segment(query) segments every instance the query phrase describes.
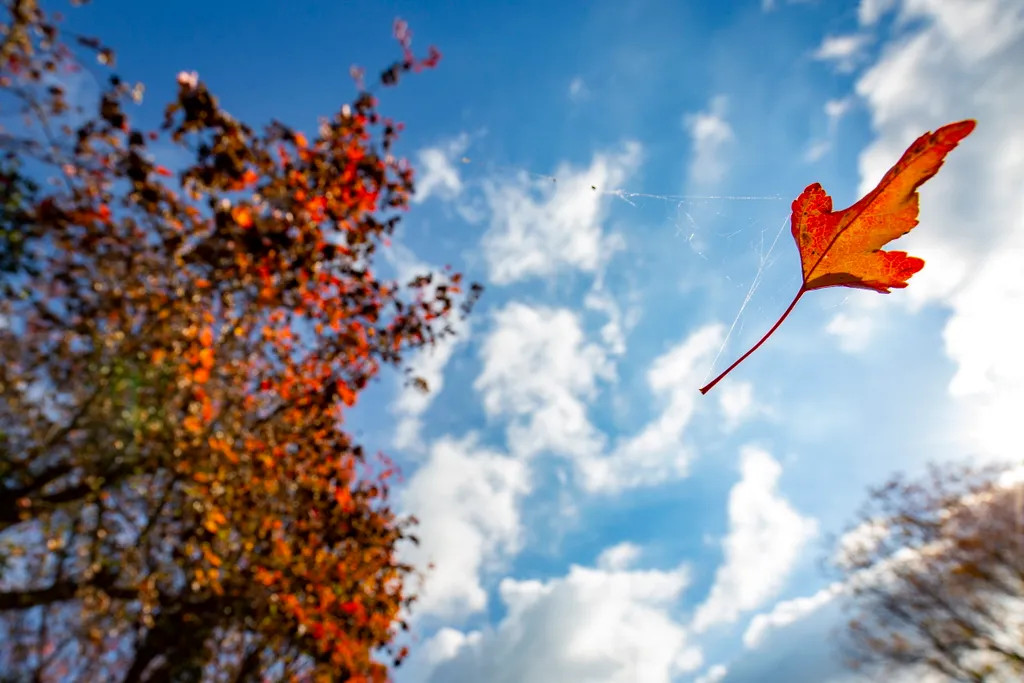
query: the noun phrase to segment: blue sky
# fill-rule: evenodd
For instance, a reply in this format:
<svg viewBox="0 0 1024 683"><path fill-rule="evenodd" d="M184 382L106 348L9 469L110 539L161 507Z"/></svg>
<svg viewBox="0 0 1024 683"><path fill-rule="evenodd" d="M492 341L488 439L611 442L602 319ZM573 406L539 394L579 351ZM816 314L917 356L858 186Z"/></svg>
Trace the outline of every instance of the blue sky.
<svg viewBox="0 0 1024 683"><path fill-rule="evenodd" d="M393 376L374 386L349 423L368 445L394 454L406 473L396 503L421 519L422 546L410 559L433 563L415 619L417 642L401 681L845 682L849 680L829 657L826 635L837 623L837 588L817 569L830 535L843 532L869 486L935 458L1021 458L1011 447L1024 397L1024 364L1018 356L1024 268L1024 136L1017 117L1024 104L1024 16L1015 0L807 0L524 2L221 2L131 3L108 0L69 15L73 28L101 36L117 50L123 75L147 83L145 116L158 116L180 70L196 70L231 112L254 124L277 117L308 132L352 95L348 67L356 62L372 73L399 54L389 32L395 15L408 20L420 50L433 43L445 54L439 69L411 77L382 97L383 111L408 124L400 149L417 167L421 192L388 259L395 274L452 263L488 289L458 341L415 360L435 390L427 397L406 394ZM705 397L696 390L758 339L781 314L799 286L799 262L788 228L789 204L806 185L819 181L842 208L870 189L917 135L967 116L980 125L922 190L921 225L899 245L928 262L906 290L889 295L838 289L809 294L771 340Z"/></svg>

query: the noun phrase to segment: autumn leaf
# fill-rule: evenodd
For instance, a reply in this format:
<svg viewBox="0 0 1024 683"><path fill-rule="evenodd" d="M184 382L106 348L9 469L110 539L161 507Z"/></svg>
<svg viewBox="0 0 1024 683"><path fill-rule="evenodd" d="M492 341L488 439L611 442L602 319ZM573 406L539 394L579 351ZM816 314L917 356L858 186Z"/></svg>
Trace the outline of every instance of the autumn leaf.
<svg viewBox="0 0 1024 683"><path fill-rule="evenodd" d="M240 227L245 228L251 227L253 224L252 210L245 206L237 206L232 209L231 214L233 219Z"/></svg>
<svg viewBox="0 0 1024 683"><path fill-rule="evenodd" d="M792 302L772 328L748 351L700 391L704 395L768 339L788 316L805 293L814 290L837 286L866 289L888 294L892 288L905 288L910 277L924 267L924 261L901 251L882 251L882 247L912 230L918 223L919 199L917 189L939 171L948 153L976 127L976 120L966 120L949 124L919 137L885 175L874 189L849 208L839 211L832 211L832 200L818 182L808 186L792 204L792 233L800 253L803 283Z"/></svg>

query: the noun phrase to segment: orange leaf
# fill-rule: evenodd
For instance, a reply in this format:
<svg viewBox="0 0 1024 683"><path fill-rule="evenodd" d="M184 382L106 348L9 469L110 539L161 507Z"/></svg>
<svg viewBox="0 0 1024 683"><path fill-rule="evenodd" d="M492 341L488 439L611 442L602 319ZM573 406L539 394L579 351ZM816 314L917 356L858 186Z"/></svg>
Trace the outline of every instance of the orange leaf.
<svg viewBox="0 0 1024 683"><path fill-rule="evenodd" d="M161 166L156 166L153 171L158 175L165 177L170 177L173 175L171 171L165 167Z"/></svg>
<svg viewBox="0 0 1024 683"><path fill-rule="evenodd" d="M805 291L834 286L862 288L888 293L891 287L905 288L909 278L923 267L924 261L899 251L889 252L881 251L881 247L907 233L918 224L919 196L916 189L939 171L947 154L976 127L975 121L969 120L943 126L934 133L926 133L917 139L870 193L848 209L833 213L831 199L817 182L808 187L793 204L792 230L801 254Z"/></svg>
<svg viewBox="0 0 1024 683"><path fill-rule="evenodd" d="M295 133L295 139L296 145L301 148L306 148L308 145L308 141L305 135L301 133Z"/></svg>
<svg viewBox="0 0 1024 683"><path fill-rule="evenodd" d="M946 157L976 126L975 120L965 120L944 126L933 133L925 133L913 143L873 190L848 209L832 211L832 200L818 183L808 186L792 204L792 232L801 256L803 283L792 302L772 328L747 352L701 390L704 395L734 368L764 343L783 322L806 292L834 286L843 286L889 293L891 288L905 288L910 277L924 267L924 261L901 251L882 252L882 247L913 229L918 223L919 197L917 189L939 171Z"/></svg>
<svg viewBox="0 0 1024 683"><path fill-rule="evenodd" d="M185 429L190 432L196 434L200 433L202 430L202 424L197 416L190 415L184 419L182 423Z"/></svg>
<svg viewBox="0 0 1024 683"><path fill-rule="evenodd" d="M253 218L251 210L245 206L237 206L232 209L231 214L233 219L240 227L245 228L251 227L253 224Z"/></svg>
<svg viewBox="0 0 1024 683"><path fill-rule="evenodd" d="M211 566L215 567L219 567L222 565L222 561L220 557L213 553L207 546L203 546L202 551L204 557Z"/></svg>
<svg viewBox="0 0 1024 683"><path fill-rule="evenodd" d="M351 407L356 403L356 394L343 382L338 382L337 387L338 394L345 405Z"/></svg>
<svg viewBox="0 0 1024 683"><path fill-rule="evenodd" d="M206 518L203 523L203 526L211 533L216 533L218 529L228 521L226 517L219 510L213 510Z"/></svg>

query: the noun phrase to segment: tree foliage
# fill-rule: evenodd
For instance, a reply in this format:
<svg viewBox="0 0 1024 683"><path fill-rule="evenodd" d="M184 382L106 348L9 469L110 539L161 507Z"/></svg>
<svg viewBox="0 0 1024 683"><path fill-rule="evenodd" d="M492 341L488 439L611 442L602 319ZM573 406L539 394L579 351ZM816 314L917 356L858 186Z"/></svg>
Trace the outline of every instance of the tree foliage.
<svg viewBox="0 0 1024 683"><path fill-rule="evenodd" d="M1024 680L1024 482L1017 471L998 467L932 467L927 476L915 481L898 476L873 493L860 525L849 536L836 562L850 590L852 615L842 640L851 664L872 671L932 672L942 680L1004 682Z"/></svg>
<svg viewBox="0 0 1024 683"><path fill-rule="evenodd" d="M277 121L259 132L228 114L196 74L182 74L159 131L136 129L127 113L142 89L110 73L96 112L77 111L61 83L84 64L83 53L111 68L114 53L94 38L59 33L58 20L32 0L7 0L0 49L0 109L15 126L0 133L0 545L0 669L34 680L128 681L383 680L406 653L390 650L412 599L402 585L411 568L400 562L395 549L409 537L410 523L389 509L387 461L369 459L343 426L347 410L384 365L401 366L407 352L451 334L450 315L469 312L480 286L462 291L460 274L444 271L401 284L382 280L372 270L378 246L392 234L413 191L413 170L392 151L402 126L378 114L376 97L360 84L359 94L308 137ZM395 22L403 57L380 76L381 85L395 85L403 74L436 65L438 52L417 59L405 24ZM151 152L154 142L186 149L191 161L176 173L160 165Z"/></svg>

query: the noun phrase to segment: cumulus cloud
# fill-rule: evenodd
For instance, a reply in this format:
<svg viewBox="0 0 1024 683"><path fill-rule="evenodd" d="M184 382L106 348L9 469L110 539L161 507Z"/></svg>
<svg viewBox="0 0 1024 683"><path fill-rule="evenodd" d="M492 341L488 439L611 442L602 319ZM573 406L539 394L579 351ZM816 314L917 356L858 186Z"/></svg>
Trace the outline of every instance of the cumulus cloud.
<svg viewBox="0 0 1024 683"><path fill-rule="evenodd" d="M858 9L858 18L860 23L865 26L871 26L875 24L887 13L891 11L896 5L898 0L861 0Z"/></svg>
<svg viewBox="0 0 1024 683"><path fill-rule="evenodd" d="M734 622L742 612L756 609L774 596L783 586L790 572L799 560L806 542L817 533L817 521L802 516L775 490L783 469L767 452L748 445L741 451L741 478L729 495L729 514L730 528L724 543L724 562L719 568L708 596L695 612L693 626L697 633L717 624Z"/></svg>
<svg viewBox="0 0 1024 683"><path fill-rule="evenodd" d="M445 628L423 646L447 656L437 664L430 680L437 683L475 683L482 680L498 683L562 683L566 681L587 681L593 683L668 683L698 656L688 643L686 630L672 617L672 610L690 580L686 566L666 571L573 566L566 575L545 581L502 580L498 592L508 611L496 628L463 634Z"/></svg>
<svg viewBox="0 0 1024 683"><path fill-rule="evenodd" d="M570 310L511 303L495 313L493 328L479 349L483 367L473 386L481 394L485 411L490 416L512 417L508 438L509 447L518 457L529 457L545 451L569 457L583 458L601 450L604 436L591 424L587 415L587 402L596 396L598 380L612 377L613 368L600 345L587 342L578 316Z"/></svg>
<svg viewBox="0 0 1024 683"><path fill-rule="evenodd" d="M661 405L659 414L635 435L622 439L609 449L604 435L589 421L588 405L597 395L599 381L614 379L614 368L603 346L587 341L578 316L569 310L512 303L495 313L493 329L480 347L483 367L473 386L481 393L486 414L511 420L506 436L512 454L526 459L545 452L570 459L575 465L579 485L588 492L616 493L625 489L658 483L685 475L693 454L682 438L696 408L699 395L694 391L715 351L720 347L723 331L720 325L703 327L653 361L647 375L648 387Z"/></svg>
<svg viewBox="0 0 1024 683"><path fill-rule="evenodd" d="M816 50L812 53L812 57L819 61L830 62L839 73L848 73L853 71L863 58L865 49L871 42L871 34L861 33L859 34L837 35L826 36Z"/></svg>
<svg viewBox="0 0 1024 683"><path fill-rule="evenodd" d="M1016 439L1018 417L1024 410L1024 357L1010 349L1009 340L1020 337L1024 328L1009 312L1024 309L1024 214L1020 187L1024 186L1024 130L1017 124L1024 105L1024 82L1020 78L1020 64L1024 62L1024 17L1016 0L905 0L901 2L862 2L860 16L865 24L876 20L884 11L897 11L900 24L911 27L884 47L880 57L857 81L856 91L866 103L877 137L860 157L861 192L869 190L916 135L951 121L974 116L980 121L978 129L949 157L941 173L923 187L919 228L901 240L900 246L929 263L897 300L913 308L935 301L952 311L943 335L946 353L958 366L949 388L954 397L963 397L961 430L974 440L978 455L1007 458Z"/></svg>
<svg viewBox="0 0 1024 683"><path fill-rule="evenodd" d="M420 540L420 546L407 546L403 552L403 559L420 568L434 562L435 567L427 572L415 615L430 614L452 619L485 609L488 597L481 583L481 573L491 565L497 566L503 558L517 551L522 540L518 505L520 498L530 490L528 471L522 462L483 447L471 435L461 439L443 438L433 444L426 462L413 474L401 496L401 509L416 515L420 522L416 532Z"/></svg>
<svg viewBox="0 0 1024 683"><path fill-rule="evenodd" d="M763 411L762 407L758 405L754 398L752 383L740 381L725 384L718 393L718 401L723 420L722 426L727 432L735 429L743 422Z"/></svg>
<svg viewBox="0 0 1024 683"><path fill-rule="evenodd" d="M872 555L888 537L890 532L886 524L880 520L868 520L843 534L838 541L836 551L833 558L834 563L841 568L850 568L854 566L858 558Z"/></svg>
<svg viewBox="0 0 1024 683"><path fill-rule="evenodd" d="M589 168L577 168L567 164L560 165L553 174L558 180L536 179L524 173L509 179L489 181L483 186L491 217L489 229L480 241L491 282L498 285L505 285L535 277L549 277L564 269L593 273L622 245L622 236L605 233L603 226L611 197L593 189L618 189L638 167L641 157L641 146L635 142L627 142L619 150L595 154Z"/></svg>
<svg viewBox="0 0 1024 683"><path fill-rule="evenodd" d="M615 356L622 356L626 350L626 334L638 320L638 310L634 308L624 315L620 305L603 286L602 278L597 277L593 286L584 299L584 308L606 315L606 322L599 333L608 353Z"/></svg>
<svg viewBox="0 0 1024 683"><path fill-rule="evenodd" d="M639 557L641 551L639 547L632 543L628 542L624 542L617 545L609 547L602 551L598 558L596 563L598 568L611 571L624 570L635 564Z"/></svg>
<svg viewBox="0 0 1024 683"><path fill-rule="evenodd" d="M727 667L721 664L717 664L709 668L707 672L697 678L694 683L719 683L724 679L728 672Z"/></svg>
<svg viewBox="0 0 1024 683"><path fill-rule="evenodd" d="M802 619L832 601L844 589L840 583L834 583L812 595L778 602L769 612L756 615L751 621L743 635L743 643L748 648L755 648L762 644L774 629L779 629Z"/></svg>
<svg viewBox="0 0 1024 683"><path fill-rule="evenodd" d="M652 393L662 405L661 412L637 434L619 441L608 454L598 457L585 457L579 464L582 487L591 492L613 493L629 488L659 483L686 475L694 454L684 440L685 432L696 410L699 393L694 390L699 384L714 354L721 346L724 331L721 325L710 325L699 329L655 360L647 372L647 383Z"/></svg>
<svg viewBox="0 0 1024 683"><path fill-rule="evenodd" d="M416 191L412 198L414 202L423 202L432 196L445 200L453 200L462 193L464 186L456 163L469 146L469 136L464 133L456 137L442 142L438 145L420 150L417 154L418 164L417 163Z"/></svg>
<svg viewBox="0 0 1024 683"><path fill-rule="evenodd" d="M843 617L841 600L832 599L787 624L769 625L761 632L755 648L745 650L731 662L724 683L869 683L869 679L849 672L835 648L834 634Z"/></svg>
<svg viewBox="0 0 1024 683"><path fill-rule="evenodd" d="M699 112L686 114L683 119L683 124L691 138L693 152L689 168L689 181L699 185L712 185L722 180L728 171L727 154L735 139L734 132L725 118L728 102L726 96L720 95L712 99L707 109Z"/></svg>
<svg viewBox="0 0 1024 683"><path fill-rule="evenodd" d="M843 309L833 315L825 327L826 332L834 337L842 351L853 354L861 353L868 350L888 306L892 306L892 299L875 296L861 296L859 291L858 295L847 300Z"/></svg>

